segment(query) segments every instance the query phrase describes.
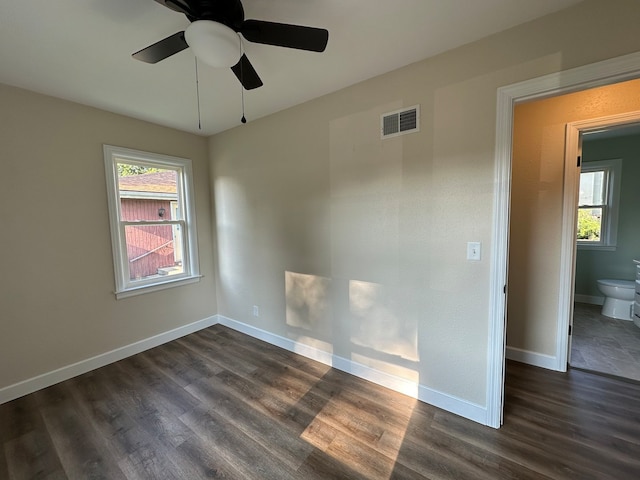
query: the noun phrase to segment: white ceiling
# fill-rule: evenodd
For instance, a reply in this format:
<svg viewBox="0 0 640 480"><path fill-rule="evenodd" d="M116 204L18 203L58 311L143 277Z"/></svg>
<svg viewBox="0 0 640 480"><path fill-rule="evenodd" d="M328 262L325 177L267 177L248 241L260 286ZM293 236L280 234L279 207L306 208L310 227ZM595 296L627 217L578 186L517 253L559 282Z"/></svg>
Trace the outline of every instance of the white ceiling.
<svg viewBox="0 0 640 480"><path fill-rule="evenodd" d="M0 82L203 135L210 135L239 125L241 116L241 88L230 69L216 69L199 64L202 129L198 129L194 58L189 48L155 65L146 64L132 59L130 54L184 28L189 24L185 16L169 9L152 0L0 0ZM245 50L264 83L263 87L245 93L245 111L249 121L306 101L575 4L582 0L244 0L245 17L326 28L330 33L327 50L321 54L245 42Z"/></svg>

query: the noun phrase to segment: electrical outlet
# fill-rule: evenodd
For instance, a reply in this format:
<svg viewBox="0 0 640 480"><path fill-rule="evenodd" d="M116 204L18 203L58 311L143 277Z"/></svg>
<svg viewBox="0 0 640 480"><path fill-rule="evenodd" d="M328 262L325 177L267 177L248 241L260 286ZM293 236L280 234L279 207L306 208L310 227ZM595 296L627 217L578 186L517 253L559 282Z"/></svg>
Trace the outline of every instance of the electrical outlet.
<svg viewBox="0 0 640 480"><path fill-rule="evenodd" d="M468 242L467 245L467 260L472 260L479 261L481 258L481 242Z"/></svg>
<svg viewBox="0 0 640 480"><path fill-rule="evenodd" d="M254 305L253 308L253 316L258 317L259 317L259 307L256 305Z"/></svg>

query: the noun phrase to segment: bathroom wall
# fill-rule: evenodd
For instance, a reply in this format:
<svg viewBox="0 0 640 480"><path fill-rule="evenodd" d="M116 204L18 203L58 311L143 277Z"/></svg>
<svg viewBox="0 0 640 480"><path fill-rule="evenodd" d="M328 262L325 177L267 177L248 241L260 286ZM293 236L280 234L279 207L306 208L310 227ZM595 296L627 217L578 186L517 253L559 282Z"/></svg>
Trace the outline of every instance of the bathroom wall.
<svg viewBox="0 0 640 480"><path fill-rule="evenodd" d="M619 211L618 236L618 243L616 251L587 250L578 248L576 260L576 273L575 290L578 300L583 300L578 296L603 297L597 288L596 281L601 278L635 279L635 267L631 260L635 258L640 258L640 218L637 214L640 210L640 134L599 140L584 141L583 154L584 162L622 158L622 178Z"/></svg>

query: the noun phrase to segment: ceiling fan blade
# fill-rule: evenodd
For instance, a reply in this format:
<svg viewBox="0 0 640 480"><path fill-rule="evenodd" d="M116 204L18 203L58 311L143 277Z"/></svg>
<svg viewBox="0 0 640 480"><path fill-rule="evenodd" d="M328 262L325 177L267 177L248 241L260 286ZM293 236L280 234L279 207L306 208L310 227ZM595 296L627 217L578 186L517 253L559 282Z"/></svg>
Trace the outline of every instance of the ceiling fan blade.
<svg viewBox="0 0 640 480"><path fill-rule="evenodd" d="M191 10L186 0L154 0L158 3L172 10L188 15L192 15Z"/></svg>
<svg viewBox="0 0 640 480"><path fill-rule="evenodd" d="M185 40L183 31L170 36L143 49L132 54L133 58L144 62L154 64L171 56L189 47Z"/></svg>
<svg viewBox="0 0 640 480"><path fill-rule="evenodd" d="M243 22L240 32L246 39L252 42L298 49L319 52L324 51L327 45L329 32L325 29L257 20L247 20Z"/></svg>
<svg viewBox="0 0 640 480"><path fill-rule="evenodd" d="M233 72L246 90L251 90L262 86L264 84L245 54L243 54L239 62L231 68Z"/></svg>

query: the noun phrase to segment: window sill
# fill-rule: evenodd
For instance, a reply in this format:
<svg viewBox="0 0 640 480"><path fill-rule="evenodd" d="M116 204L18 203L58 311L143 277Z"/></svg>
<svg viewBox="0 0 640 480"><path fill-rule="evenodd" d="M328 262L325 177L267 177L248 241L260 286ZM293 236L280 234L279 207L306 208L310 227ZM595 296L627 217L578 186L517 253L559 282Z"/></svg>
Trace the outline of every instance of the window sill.
<svg viewBox="0 0 640 480"><path fill-rule="evenodd" d="M194 276L172 280L168 280L161 283L152 284L148 285L133 287L126 290L115 292L116 299L120 300L121 299L171 288L190 284L199 282L203 275L194 275Z"/></svg>
<svg viewBox="0 0 640 480"><path fill-rule="evenodd" d="M616 251L617 247L618 246L612 245L595 245L581 244L577 244L577 249L580 250L584 250L605 251Z"/></svg>

